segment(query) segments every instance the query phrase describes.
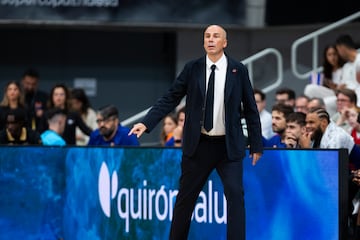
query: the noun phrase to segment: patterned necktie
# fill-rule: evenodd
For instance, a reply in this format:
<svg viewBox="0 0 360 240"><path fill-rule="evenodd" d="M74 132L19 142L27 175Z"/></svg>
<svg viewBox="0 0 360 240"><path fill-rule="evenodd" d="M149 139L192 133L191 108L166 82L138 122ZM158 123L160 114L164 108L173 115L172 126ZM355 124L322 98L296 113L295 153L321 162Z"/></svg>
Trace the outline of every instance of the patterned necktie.
<svg viewBox="0 0 360 240"><path fill-rule="evenodd" d="M216 65L212 65L211 68L212 71L211 72L208 83L208 87L207 91L205 107L204 120L204 128L208 133L213 127L213 116L214 96L214 87L215 71Z"/></svg>

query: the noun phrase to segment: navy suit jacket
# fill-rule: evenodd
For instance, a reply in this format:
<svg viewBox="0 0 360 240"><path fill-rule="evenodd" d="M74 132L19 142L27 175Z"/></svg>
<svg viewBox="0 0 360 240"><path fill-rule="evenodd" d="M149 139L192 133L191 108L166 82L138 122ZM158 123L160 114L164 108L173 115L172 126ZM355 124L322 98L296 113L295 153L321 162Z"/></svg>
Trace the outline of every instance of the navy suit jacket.
<svg viewBox="0 0 360 240"><path fill-rule="evenodd" d="M248 142L250 146L250 153L262 153L263 149L261 130L261 125L252 87L249 78L247 68L241 63L227 56L228 65L226 75L224 102L225 110L226 147L229 160L241 160L245 155L245 140L242 129L241 118L245 117L247 123L248 135ZM194 153L198 145L200 138L206 87L206 55L198 59L188 62L182 71L173 83L169 90L158 100L145 117L142 122L147 128L148 133L170 112L178 105L184 96L186 96L186 105L185 120L182 145L183 149L183 154L191 157Z"/></svg>

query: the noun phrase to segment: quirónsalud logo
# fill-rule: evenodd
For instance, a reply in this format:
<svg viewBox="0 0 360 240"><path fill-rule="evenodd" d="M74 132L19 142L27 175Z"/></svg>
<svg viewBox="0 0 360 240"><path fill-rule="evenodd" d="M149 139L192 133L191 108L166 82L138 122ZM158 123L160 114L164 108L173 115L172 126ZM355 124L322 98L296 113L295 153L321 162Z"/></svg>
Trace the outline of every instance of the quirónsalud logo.
<svg viewBox="0 0 360 240"><path fill-rule="evenodd" d="M148 185L147 179L142 179L142 186L134 189L130 186L119 186L119 179L116 171L110 171L106 163L103 162L100 168L98 182L98 192L100 205L103 212L108 218L115 217L111 215L112 204L116 204L116 210L119 217L125 221L125 232L130 232L130 221L145 221L149 220L166 221L171 221L173 216L173 209L178 191L177 189L170 189L169 186L163 184L154 188ZM224 194L213 190L213 182L209 180L206 189L199 194L199 200L196 205L193 213L192 220L199 223L207 223L226 224L226 200Z"/></svg>

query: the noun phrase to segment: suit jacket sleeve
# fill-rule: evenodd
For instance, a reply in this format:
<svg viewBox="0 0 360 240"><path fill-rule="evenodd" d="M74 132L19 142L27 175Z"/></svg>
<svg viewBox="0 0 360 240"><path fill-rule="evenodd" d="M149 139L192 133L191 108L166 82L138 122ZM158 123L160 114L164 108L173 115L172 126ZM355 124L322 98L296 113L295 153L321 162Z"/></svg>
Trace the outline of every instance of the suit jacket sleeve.
<svg viewBox="0 0 360 240"><path fill-rule="evenodd" d="M249 77L247 68L244 68L245 72L244 76L245 78L243 90L243 110L244 116L246 120L248 132L248 138L250 146L250 153L263 153L263 147L261 130L261 126L259 114L254 96L254 94Z"/></svg>
<svg viewBox="0 0 360 240"><path fill-rule="evenodd" d="M178 105L186 93L186 80L188 79L189 69L189 64L187 64L182 72L181 72L167 92L161 97L156 102L149 111L142 121L142 122L147 128L146 132L150 132L157 124L159 122Z"/></svg>

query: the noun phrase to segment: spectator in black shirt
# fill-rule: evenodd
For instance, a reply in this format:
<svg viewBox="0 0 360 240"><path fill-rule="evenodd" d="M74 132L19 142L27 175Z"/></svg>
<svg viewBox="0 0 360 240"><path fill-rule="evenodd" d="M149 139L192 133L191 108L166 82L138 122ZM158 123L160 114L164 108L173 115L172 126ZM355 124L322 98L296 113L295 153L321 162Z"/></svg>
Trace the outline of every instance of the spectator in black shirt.
<svg viewBox="0 0 360 240"><path fill-rule="evenodd" d="M11 109L7 112L6 123L6 128L0 131L0 144L13 145L37 145L41 144L41 141L39 133L27 127L26 126L26 113L25 109L19 108Z"/></svg>
<svg viewBox="0 0 360 240"><path fill-rule="evenodd" d="M41 118L46 110L46 105L49 97L47 93L38 89L39 78L40 78L39 74L36 70L32 69L28 69L23 73L21 83L24 93L25 106L27 107L29 119L29 126L34 130L39 130Z"/></svg>
<svg viewBox="0 0 360 240"><path fill-rule="evenodd" d="M11 109L15 109L20 108L25 109L23 95L21 91L21 87L19 83L16 81L9 81L4 88L3 97L2 101L0 103L0 130L2 130L6 128L7 121L7 117L8 113Z"/></svg>

